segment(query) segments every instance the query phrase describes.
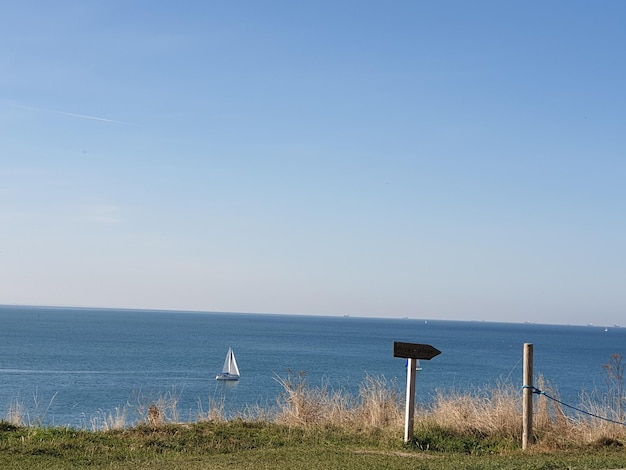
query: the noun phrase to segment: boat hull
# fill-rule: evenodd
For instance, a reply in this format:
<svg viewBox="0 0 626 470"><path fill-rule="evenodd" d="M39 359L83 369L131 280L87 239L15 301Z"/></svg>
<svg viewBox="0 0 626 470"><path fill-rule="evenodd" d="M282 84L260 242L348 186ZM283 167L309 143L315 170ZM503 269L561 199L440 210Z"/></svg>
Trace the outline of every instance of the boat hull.
<svg viewBox="0 0 626 470"><path fill-rule="evenodd" d="M232 381L236 381L239 380L239 375L229 374L220 374L216 375L216 380Z"/></svg>

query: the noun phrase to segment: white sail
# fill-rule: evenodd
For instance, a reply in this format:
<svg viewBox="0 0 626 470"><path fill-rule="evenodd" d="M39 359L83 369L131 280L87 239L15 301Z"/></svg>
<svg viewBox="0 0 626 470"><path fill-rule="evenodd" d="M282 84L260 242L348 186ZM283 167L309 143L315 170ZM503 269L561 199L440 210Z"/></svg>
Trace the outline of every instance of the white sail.
<svg viewBox="0 0 626 470"><path fill-rule="evenodd" d="M231 347L229 347L228 353L227 353L223 368L222 373L217 375L215 379L222 380L236 380L239 378L240 374L236 359L233 351Z"/></svg>
<svg viewBox="0 0 626 470"><path fill-rule="evenodd" d="M222 372L232 375L240 375L240 374L234 353L232 349L233 348L229 348L225 361L224 366Z"/></svg>

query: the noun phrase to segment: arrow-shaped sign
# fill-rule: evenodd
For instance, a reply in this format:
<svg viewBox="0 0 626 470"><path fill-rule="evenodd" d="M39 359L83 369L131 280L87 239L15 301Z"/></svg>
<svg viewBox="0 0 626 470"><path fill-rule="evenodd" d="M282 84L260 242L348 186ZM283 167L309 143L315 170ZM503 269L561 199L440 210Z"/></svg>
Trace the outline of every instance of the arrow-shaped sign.
<svg viewBox="0 0 626 470"><path fill-rule="evenodd" d="M438 355L442 352L428 344L421 344L398 342L394 342L394 357L412 358L415 359L429 360Z"/></svg>

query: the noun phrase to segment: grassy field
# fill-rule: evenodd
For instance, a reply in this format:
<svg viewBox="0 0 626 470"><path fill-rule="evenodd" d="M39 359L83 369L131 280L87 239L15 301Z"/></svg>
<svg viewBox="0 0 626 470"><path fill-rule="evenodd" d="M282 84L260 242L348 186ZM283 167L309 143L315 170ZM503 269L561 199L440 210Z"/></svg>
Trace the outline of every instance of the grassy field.
<svg viewBox="0 0 626 470"><path fill-rule="evenodd" d="M227 420L219 403L199 414L196 422L178 423L176 396L166 396L140 409L142 421L131 425L125 422L125 410L118 410L91 423L91 429L72 429L41 426L25 420L24 406L13 406L5 421L0 421L0 469L83 469L162 469L194 469L198 468L259 469L379 469L626 469L626 437L624 389L621 385L623 370L620 355L607 371L609 379L614 378L604 395L584 398L579 407L588 413L566 413L558 402L541 395L535 396L534 442L530 449L521 450L521 390L511 384L503 383L487 389L437 395L433 403L418 408L415 419L415 439L409 444L403 443L403 397L399 396L398 387L382 378L366 377L357 396L308 385L305 374L291 374L279 380L283 387L275 410L250 410L238 417ZM549 386L539 381L539 387L549 391ZM608 418L613 421L598 419L590 414Z"/></svg>
<svg viewBox="0 0 626 470"><path fill-rule="evenodd" d="M57 428L19 428L5 422L0 425L0 468L5 469L101 469L203 469L207 468L222 469L376 469L593 469L626 468L626 450L613 442L603 442L566 449L546 449L541 447L523 452L515 442L467 435L462 436L441 430L417 430L417 444L403 445L401 433L374 430L358 431L319 426L293 427L271 423L236 420L227 422L208 422L151 427L145 425L126 430L92 431Z"/></svg>

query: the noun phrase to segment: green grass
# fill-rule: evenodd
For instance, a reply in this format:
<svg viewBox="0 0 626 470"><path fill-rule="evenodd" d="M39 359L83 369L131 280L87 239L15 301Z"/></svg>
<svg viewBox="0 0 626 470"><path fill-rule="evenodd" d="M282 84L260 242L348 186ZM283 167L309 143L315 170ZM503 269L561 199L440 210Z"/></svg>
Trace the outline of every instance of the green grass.
<svg viewBox="0 0 626 470"><path fill-rule="evenodd" d="M409 446L403 445L401 433L378 429L358 431L326 426L296 427L265 422L250 422L236 420L227 422L205 422L154 427L142 426L123 430L103 431L89 431L63 428L19 427L0 421L0 469L30 469L35 468L58 469L198 469L202 468L255 469L425 469L593 469L626 468L626 450L616 441L609 440L568 450L522 451L516 441L455 434L441 429L416 430L417 443Z"/></svg>

